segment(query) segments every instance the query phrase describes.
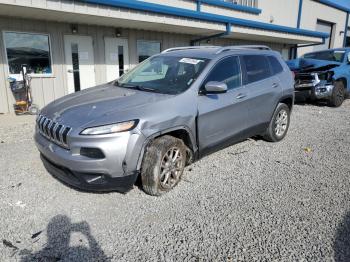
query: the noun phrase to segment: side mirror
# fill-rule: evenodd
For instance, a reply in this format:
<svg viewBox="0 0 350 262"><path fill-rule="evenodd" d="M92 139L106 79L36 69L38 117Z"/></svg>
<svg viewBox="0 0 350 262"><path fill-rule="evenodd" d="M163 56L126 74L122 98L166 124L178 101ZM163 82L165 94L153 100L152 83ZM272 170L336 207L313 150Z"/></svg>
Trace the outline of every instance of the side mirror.
<svg viewBox="0 0 350 262"><path fill-rule="evenodd" d="M218 94L227 92L227 85L225 83L221 82L213 81L211 81L207 83L204 88L205 94Z"/></svg>
<svg viewBox="0 0 350 262"><path fill-rule="evenodd" d="M347 62L350 63L350 51L347 56Z"/></svg>

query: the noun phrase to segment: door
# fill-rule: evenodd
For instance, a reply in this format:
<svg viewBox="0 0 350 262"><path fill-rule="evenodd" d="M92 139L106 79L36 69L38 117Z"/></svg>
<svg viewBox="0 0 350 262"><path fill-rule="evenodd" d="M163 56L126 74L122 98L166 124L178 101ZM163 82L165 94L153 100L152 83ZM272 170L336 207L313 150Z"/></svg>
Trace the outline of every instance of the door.
<svg viewBox="0 0 350 262"><path fill-rule="evenodd" d="M64 38L65 50L65 54L67 73L67 77L68 93L76 92L96 85L95 80L95 68L94 61L93 44L92 37L87 36L66 35Z"/></svg>
<svg viewBox="0 0 350 262"><path fill-rule="evenodd" d="M332 47L333 35L333 28L334 24L330 22L319 20L317 20L316 29L316 31L321 32L327 33L330 35L327 39L326 37L325 40L324 44L321 44L313 46L313 51L318 51L328 49Z"/></svg>
<svg viewBox="0 0 350 262"><path fill-rule="evenodd" d="M127 39L117 38L105 37L105 50L106 72L106 76L107 82L109 82L119 78L123 74L129 69L129 60L128 41Z"/></svg>
<svg viewBox="0 0 350 262"><path fill-rule="evenodd" d="M198 98L198 130L199 146L202 154L205 154L216 149L218 147L224 146L241 138L243 132L247 127L248 106L246 99L244 87L242 87L242 79L240 65L238 57L234 56L223 58L218 62L211 71L201 87L203 89L206 83L210 81L217 81L226 83L228 87L228 91L226 93L218 94L212 94L200 95Z"/></svg>
<svg viewBox="0 0 350 262"><path fill-rule="evenodd" d="M263 55L246 55L241 57L242 61L243 72L245 72L244 77L246 83L245 87L247 98L249 105L249 111L248 122L249 128L255 127L259 127L263 130L270 121L278 100L281 96L282 90L278 77L273 73L273 69L269 62L270 59L274 59L273 61L277 63L277 68L279 64L281 70L279 72L283 71L283 69L276 58Z"/></svg>

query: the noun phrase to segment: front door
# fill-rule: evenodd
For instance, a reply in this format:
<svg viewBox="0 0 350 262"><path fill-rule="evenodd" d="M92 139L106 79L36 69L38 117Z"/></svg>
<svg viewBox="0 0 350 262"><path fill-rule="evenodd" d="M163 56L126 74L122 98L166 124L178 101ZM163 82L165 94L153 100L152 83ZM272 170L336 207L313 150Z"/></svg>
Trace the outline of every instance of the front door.
<svg viewBox="0 0 350 262"><path fill-rule="evenodd" d="M93 44L92 37L88 36L64 35L65 53L66 65L67 73L67 77L68 93L76 92L96 85L95 80L95 68L94 61Z"/></svg>
<svg viewBox="0 0 350 262"><path fill-rule="evenodd" d="M128 43L128 39L117 38L105 37L105 50L106 72L106 76L107 82L109 82L119 78L123 74L129 69L129 60Z"/></svg>
<svg viewBox="0 0 350 262"><path fill-rule="evenodd" d="M242 85L242 80L239 59L235 56L231 56L223 59L217 63L204 82L204 86L208 81L216 81L226 83L228 89L226 93L201 95L198 98L198 127L199 147L202 154L206 154L214 150L218 147L224 146L241 139L247 127L248 105L245 89Z"/></svg>

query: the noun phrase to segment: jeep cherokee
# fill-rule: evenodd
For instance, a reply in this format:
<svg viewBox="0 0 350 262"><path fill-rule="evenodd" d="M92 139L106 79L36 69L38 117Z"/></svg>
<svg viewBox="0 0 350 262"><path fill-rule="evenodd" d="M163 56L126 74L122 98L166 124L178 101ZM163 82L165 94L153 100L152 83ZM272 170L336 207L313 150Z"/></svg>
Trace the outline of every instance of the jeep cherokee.
<svg viewBox="0 0 350 262"><path fill-rule="evenodd" d="M61 98L44 107L36 121L35 141L46 169L53 175L65 183L80 189L98 191L116 190L122 192L126 192L131 189L140 175L143 188L146 193L153 195L160 195L174 188L180 180L185 166L214 151L252 136L261 135L268 141L277 142L284 138L289 127L291 110L294 102L294 83L292 73L279 54L263 46L244 46L214 47L186 47L169 49L146 60L117 80L103 85L91 88Z"/></svg>

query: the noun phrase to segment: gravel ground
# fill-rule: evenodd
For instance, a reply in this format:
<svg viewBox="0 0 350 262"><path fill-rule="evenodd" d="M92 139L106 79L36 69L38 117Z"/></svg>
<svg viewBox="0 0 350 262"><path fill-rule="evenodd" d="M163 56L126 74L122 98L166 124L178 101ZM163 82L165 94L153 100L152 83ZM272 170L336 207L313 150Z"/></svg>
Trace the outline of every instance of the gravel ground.
<svg viewBox="0 0 350 262"><path fill-rule="evenodd" d="M139 261L321 261L350 261L350 99L340 108L332 108L313 105L297 105L294 109L289 133L284 141L275 144L250 139L209 156L187 168L182 182L171 192L161 197L150 197L136 187L126 195L116 193L96 194L76 191L62 184L48 174L43 167L32 139L35 118L29 117L8 117L0 116L0 238L0 261Z"/></svg>

